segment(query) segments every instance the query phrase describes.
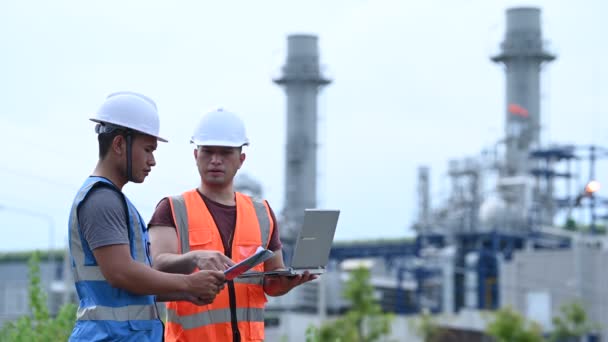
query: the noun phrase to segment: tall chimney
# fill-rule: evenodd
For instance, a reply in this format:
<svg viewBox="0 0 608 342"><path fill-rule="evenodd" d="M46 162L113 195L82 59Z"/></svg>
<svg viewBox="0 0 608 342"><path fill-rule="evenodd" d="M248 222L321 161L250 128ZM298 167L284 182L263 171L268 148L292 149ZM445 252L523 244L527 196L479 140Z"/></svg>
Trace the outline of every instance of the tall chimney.
<svg viewBox="0 0 608 342"><path fill-rule="evenodd" d="M272 81L284 88L287 96L286 170L284 204L282 226L282 236L286 241L295 240L303 221L304 208L315 208L317 199L317 95L323 86L327 85L332 81L321 74L319 63L318 40L314 35L288 35L288 50L286 62L282 69L282 75Z"/></svg>
<svg viewBox="0 0 608 342"><path fill-rule="evenodd" d="M556 57L544 49L542 37L540 19L540 8L513 8L506 11L507 22L505 38L501 45L502 51L495 56L491 57L491 61L504 64L506 73L506 149L505 172L504 176L524 175L528 173L528 156L530 148L538 147L540 142L540 73L543 63L553 61Z"/></svg>
<svg viewBox="0 0 608 342"><path fill-rule="evenodd" d="M419 166L418 171L418 233L421 234L429 233L428 229L430 228L430 181L429 176L430 170L428 166Z"/></svg>

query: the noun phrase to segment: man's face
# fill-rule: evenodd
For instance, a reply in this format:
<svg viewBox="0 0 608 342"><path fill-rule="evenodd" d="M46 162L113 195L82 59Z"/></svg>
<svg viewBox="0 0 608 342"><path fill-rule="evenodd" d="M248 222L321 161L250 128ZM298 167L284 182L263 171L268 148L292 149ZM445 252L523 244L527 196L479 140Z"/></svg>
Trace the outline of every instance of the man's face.
<svg viewBox="0 0 608 342"><path fill-rule="evenodd" d="M194 152L195 157L199 173L204 184L215 186L226 186L231 184L236 173L243 163L245 159L245 154L241 152L241 148L235 147L213 146L199 146Z"/></svg>
<svg viewBox="0 0 608 342"><path fill-rule="evenodd" d="M157 147L157 139L154 137L146 135L137 135L133 137L132 148L132 181L136 183L142 183L151 171L152 167L156 165L155 159L153 154Z"/></svg>

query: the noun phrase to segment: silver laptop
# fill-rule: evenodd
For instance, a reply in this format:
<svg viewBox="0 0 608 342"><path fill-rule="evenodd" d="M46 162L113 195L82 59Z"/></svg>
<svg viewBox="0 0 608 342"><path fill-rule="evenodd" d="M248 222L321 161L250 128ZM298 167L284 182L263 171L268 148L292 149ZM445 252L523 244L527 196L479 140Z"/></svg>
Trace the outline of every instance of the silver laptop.
<svg viewBox="0 0 608 342"><path fill-rule="evenodd" d="M302 274L307 271L311 274L323 274L327 264L336 229L340 211L336 210L312 209L305 209L303 225L298 235L290 265L285 270L262 272L247 272L240 275L240 277L253 277L278 275L291 276Z"/></svg>

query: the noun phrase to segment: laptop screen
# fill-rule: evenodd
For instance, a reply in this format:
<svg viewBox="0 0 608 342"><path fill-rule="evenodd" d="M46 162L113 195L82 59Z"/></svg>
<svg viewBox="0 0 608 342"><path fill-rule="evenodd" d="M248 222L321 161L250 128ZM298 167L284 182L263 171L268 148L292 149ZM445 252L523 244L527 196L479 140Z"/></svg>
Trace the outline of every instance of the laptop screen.
<svg viewBox="0 0 608 342"><path fill-rule="evenodd" d="M338 210L306 209L305 212L303 224L296 241L293 257L291 263L292 269L299 269L325 267L327 265L340 211Z"/></svg>

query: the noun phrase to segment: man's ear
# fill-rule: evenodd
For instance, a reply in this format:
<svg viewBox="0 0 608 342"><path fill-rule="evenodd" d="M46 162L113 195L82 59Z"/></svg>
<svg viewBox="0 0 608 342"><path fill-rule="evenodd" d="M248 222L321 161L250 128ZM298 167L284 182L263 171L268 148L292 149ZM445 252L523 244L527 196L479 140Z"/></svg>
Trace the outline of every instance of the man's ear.
<svg viewBox="0 0 608 342"><path fill-rule="evenodd" d="M198 147L196 147L193 152L194 158L196 161L198 157Z"/></svg>
<svg viewBox="0 0 608 342"><path fill-rule="evenodd" d="M241 153L240 156L240 164L239 169L242 166L246 158L246 154L245 153Z"/></svg>
<svg viewBox="0 0 608 342"><path fill-rule="evenodd" d="M112 149L117 155L121 155L124 153L126 146L126 141L123 135L118 135L113 138L112 143Z"/></svg>

